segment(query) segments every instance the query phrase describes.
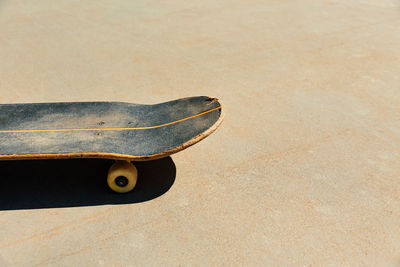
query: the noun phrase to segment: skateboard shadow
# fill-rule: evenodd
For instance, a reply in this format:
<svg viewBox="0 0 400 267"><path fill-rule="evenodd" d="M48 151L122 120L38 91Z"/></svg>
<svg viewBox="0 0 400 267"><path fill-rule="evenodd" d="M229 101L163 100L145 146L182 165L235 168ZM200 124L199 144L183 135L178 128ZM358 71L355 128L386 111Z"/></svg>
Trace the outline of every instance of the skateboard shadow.
<svg viewBox="0 0 400 267"><path fill-rule="evenodd" d="M109 189L106 180L107 171L114 161L102 159L85 159L51 160L13 161L0 161L0 210L35 209L88 206L112 204L122 204L139 203L159 197L168 191L175 181L176 171L175 165L170 156L162 159L144 162L135 162L139 175L137 184L134 190L126 194L117 194Z"/></svg>

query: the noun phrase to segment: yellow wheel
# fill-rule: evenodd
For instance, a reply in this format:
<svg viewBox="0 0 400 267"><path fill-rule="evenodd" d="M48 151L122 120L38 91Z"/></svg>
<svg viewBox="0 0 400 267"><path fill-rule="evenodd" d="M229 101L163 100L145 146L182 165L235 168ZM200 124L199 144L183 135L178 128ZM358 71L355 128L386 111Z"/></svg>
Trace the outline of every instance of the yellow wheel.
<svg viewBox="0 0 400 267"><path fill-rule="evenodd" d="M110 167L107 178L107 182L110 188L114 191L118 193L126 193L130 191L135 187L137 180L138 173L135 166L129 162L125 161L117 161Z"/></svg>

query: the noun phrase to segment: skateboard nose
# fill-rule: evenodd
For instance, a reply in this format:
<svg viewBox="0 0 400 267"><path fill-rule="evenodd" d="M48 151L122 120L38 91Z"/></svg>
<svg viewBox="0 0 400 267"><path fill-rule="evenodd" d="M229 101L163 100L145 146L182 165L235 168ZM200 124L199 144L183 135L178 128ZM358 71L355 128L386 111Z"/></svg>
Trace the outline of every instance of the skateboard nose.
<svg viewBox="0 0 400 267"><path fill-rule="evenodd" d="M209 102L205 105L209 105L219 100L218 99L218 98L209 97L206 101Z"/></svg>

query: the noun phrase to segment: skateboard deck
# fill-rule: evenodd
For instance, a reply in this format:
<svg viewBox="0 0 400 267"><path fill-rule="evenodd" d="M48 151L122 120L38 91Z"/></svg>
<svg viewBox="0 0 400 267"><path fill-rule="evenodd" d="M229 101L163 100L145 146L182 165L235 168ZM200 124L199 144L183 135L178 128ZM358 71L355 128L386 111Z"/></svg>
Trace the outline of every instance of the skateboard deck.
<svg viewBox="0 0 400 267"><path fill-rule="evenodd" d="M86 158L102 158L113 159L117 161L110 167L107 177L107 182L110 188L116 192L123 193L129 192L135 187L138 175L136 167L129 161L142 161L162 158L184 149L200 141L215 131L222 121L223 117L223 111L219 99L203 96L180 99L159 104L147 105L119 102L81 102L59 103L13 104L0 104L0 160L49 159Z"/></svg>
<svg viewBox="0 0 400 267"><path fill-rule="evenodd" d="M57 158L106 158L122 160L149 160L164 157L184 149L203 139L214 131L222 121L222 110L221 103L215 98L200 96L180 99L159 104L146 105L118 102L81 102L59 103L15 104L6 104L0 105L0 160L11 160Z"/></svg>

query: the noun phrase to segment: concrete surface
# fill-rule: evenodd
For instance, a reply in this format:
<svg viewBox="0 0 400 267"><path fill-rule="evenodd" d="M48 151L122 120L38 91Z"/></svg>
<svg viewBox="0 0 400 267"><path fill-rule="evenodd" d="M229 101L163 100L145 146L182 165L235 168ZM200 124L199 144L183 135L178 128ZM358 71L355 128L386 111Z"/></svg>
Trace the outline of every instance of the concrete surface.
<svg viewBox="0 0 400 267"><path fill-rule="evenodd" d="M1 0L0 5L0 103L109 100L143 103L154 103L192 95L218 96L225 103L226 117L220 129L206 140L172 157L176 170L169 190L148 201L128 201L112 205L105 201L91 202L92 194L87 194L88 205L76 205L72 191L63 191L63 198L73 201L63 207L49 198L46 206L37 207L32 203L44 200L31 192L44 187L24 187L22 194L16 185L2 188L1 202L11 201L4 192L20 193L11 208L0 210L0 265L19 266L51 265L72 266L194 265L301 266L400 266L400 1L396 0L245 0L162 1L148 0L126 1L39 1ZM80 179L84 164L64 162L57 167L68 169ZM54 169L40 181L45 186L65 172ZM41 172L33 165L18 165L35 172L29 179L37 179ZM108 191L100 185L95 191L86 186L87 192ZM3 171L2 179L13 179L12 172L5 176ZM40 163L47 168L53 164Z"/></svg>

